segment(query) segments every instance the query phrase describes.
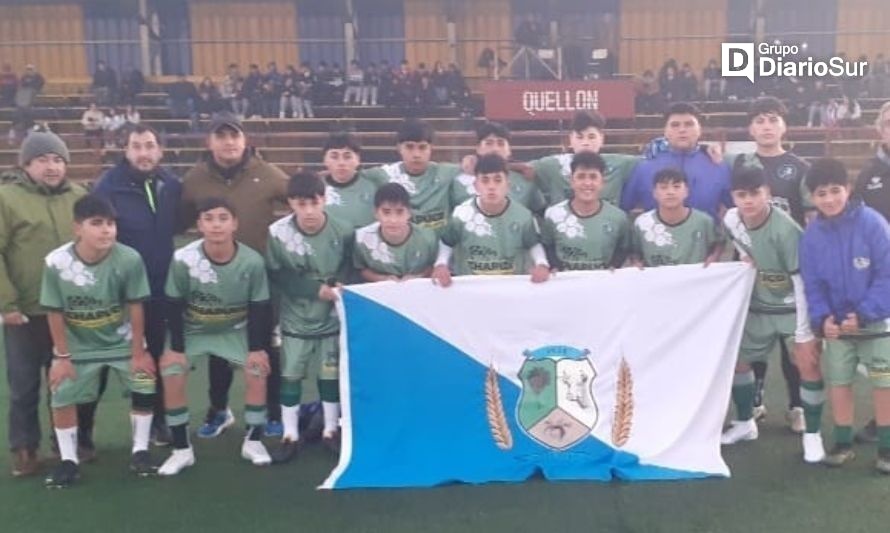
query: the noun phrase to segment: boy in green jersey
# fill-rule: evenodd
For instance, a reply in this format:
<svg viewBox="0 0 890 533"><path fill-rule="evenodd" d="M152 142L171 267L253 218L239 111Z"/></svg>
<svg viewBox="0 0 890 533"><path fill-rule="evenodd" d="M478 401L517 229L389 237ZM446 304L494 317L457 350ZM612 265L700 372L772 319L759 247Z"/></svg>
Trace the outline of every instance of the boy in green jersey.
<svg viewBox="0 0 890 533"><path fill-rule="evenodd" d="M765 171L758 168L740 168L732 175L731 192L736 207L727 211L723 221L726 232L742 258L752 262L758 273L742 338L732 391L737 417L721 437L723 445L758 439L758 430L754 414L756 386L752 363L766 360L779 343L787 343L789 352L793 352L802 377L800 389L806 426L802 441L805 462L818 463L824 459L825 453L820 431L820 424L824 399L824 387L818 361L818 345L809 325L803 282L800 277L798 251L802 230L788 213L772 204Z"/></svg>
<svg viewBox="0 0 890 533"><path fill-rule="evenodd" d="M575 155L571 163L571 176L572 199L563 201L547 209L542 224L542 242L547 252L550 265L557 270L595 270L621 267L630 249L630 224L626 214L614 205L604 201L599 196L604 184L605 161L600 155L592 152L582 152Z"/></svg>
<svg viewBox="0 0 890 533"><path fill-rule="evenodd" d="M52 251L46 256L39 303L46 309L54 356L49 375L53 420L61 461L45 480L49 488L66 488L79 478L77 447L77 404L97 401L100 373L105 366L114 371L131 391L132 406L130 418L133 431L131 470L142 476L154 474L156 470L148 451L154 401L156 371L152 358L145 350L143 302L150 294L145 268L138 251L116 242L116 212L105 199L90 195L78 200L73 207L75 240Z"/></svg>
<svg viewBox="0 0 890 533"><path fill-rule="evenodd" d="M324 416L323 442L333 451L339 451L339 322L334 305L339 287L347 274L354 231L351 225L327 214L325 210L325 185L317 175L311 172L302 172L293 176L288 185L288 201L293 213L270 225L266 260L271 280L280 297L280 327L282 338L282 370L281 401L284 430L281 446L272 454L275 462L288 462L296 456L300 447L298 422L303 380L308 377L310 367L319 362L318 385Z"/></svg>
<svg viewBox="0 0 890 533"><path fill-rule="evenodd" d="M417 224L440 232L445 226L454 206L451 196L453 183L461 168L456 164L431 162L433 146L433 130L429 125L416 119L408 119L401 125L397 134L397 149L401 159L400 162L370 169L366 172L366 176L379 185L390 182L402 185L411 196L412 221Z"/></svg>
<svg viewBox="0 0 890 533"><path fill-rule="evenodd" d="M327 172L325 179L326 189L326 210L335 217L348 222L356 229L366 226L374 221L374 195L378 184L366 177L364 172L359 169L361 162L361 145L353 134L342 132L330 134L323 148L323 162Z"/></svg>
<svg viewBox="0 0 890 533"><path fill-rule="evenodd" d="M634 220L632 236L633 263L639 266L653 267L658 266L703 263L705 267L719 258L723 250L723 240L718 233L712 218L708 214L684 205L689 193L686 177L682 171L672 168L665 168L654 175L653 195L658 207L642 214Z"/></svg>
<svg viewBox="0 0 890 533"><path fill-rule="evenodd" d="M235 240L238 222L234 209L225 199L209 197L198 203L197 227L203 238L175 251L165 287L167 299L168 346L160 361L167 424L171 431L174 450L158 471L160 475L173 476L195 463L194 452L188 438L189 415L186 390L188 373L196 358L204 356L217 356L245 370L245 418L247 433L241 449L242 457L258 466L271 464L271 458L260 439L266 422L266 393L269 359L263 348L271 320L268 284L264 260L258 252Z"/></svg>
<svg viewBox="0 0 890 533"><path fill-rule="evenodd" d="M363 280L373 282L390 280L402 281L430 276L437 255L438 243L435 232L411 222L410 197L401 185L394 183L382 185L377 191L374 198L376 222L357 230L353 255L353 266L360 274Z"/></svg>
<svg viewBox="0 0 890 533"><path fill-rule="evenodd" d="M512 155L510 143L511 134L509 129L502 124L490 121L482 124L477 130L477 142L476 157L491 154L496 154L509 161ZM510 185L508 196L513 200L521 204L534 213L540 213L546 206L545 200L536 183L516 171L508 170L508 177ZM475 174L461 173L453 183L452 198L455 206L476 195L474 186L475 180Z"/></svg>
<svg viewBox="0 0 890 533"><path fill-rule="evenodd" d="M495 153L479 157L476 167L476 178L475 185L477 196L468 200L456 207L441 237L438 256L432 276L434 282L444 287L451 285L451 271L448 265L454 254L453 268L456 275L502 275L525 274L525 255L529 255L532 261L531 281L537 283L547 281L550 273L545 251L541 245L537 225L530 211L508 197L509 182L507 176L507 162Z"/></svg>

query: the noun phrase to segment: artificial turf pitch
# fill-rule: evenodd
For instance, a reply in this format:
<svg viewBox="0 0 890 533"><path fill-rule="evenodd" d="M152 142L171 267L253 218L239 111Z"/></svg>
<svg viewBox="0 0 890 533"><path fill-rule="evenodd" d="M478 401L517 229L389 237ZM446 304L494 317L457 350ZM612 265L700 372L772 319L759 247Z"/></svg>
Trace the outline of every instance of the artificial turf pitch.
<svg viewBox="0 0 890 533"><path fill-rule="evenodd" d="M785 395L778 364L772 365L768 382L767 405L770 411L758 441L730 447L723 453L732 470L732 478L691 481L626 483L548 482L537 478L521 484L453 485L430 489L323 491L315 490L336 462L320 445L306 447L294 463L280 467L256 468L240 458L242 389L238 372L231 396L239 423L216 440L193 439L198 463L175 478L136 478L128 472L129 442L128 400L123 397L119 384L112 379L99 410L95 437L99 455L97 463L81 466L81 482L70 490L47 490L41 478L11 479L9 454L0 454L0 533L27 532L244 532L378 531L383 532L494 531L555 533L564 531L679 532L890 532L890 476L879 476L872 468L876 445L857 445L858 459L840 470L805 465L800 458L799 438L786 429L783 418ZM193 428L201 421L206 401L206 364L193 373L190 388ZM0 383L0 434L6 443L8 397L4 363ZM867 387L859 382L857 421L869 416ZM156 459L166 458L167 449L153 449ZM830 445L830 428L826 428L826 445ZM46 425L46 410L41 410L42 422Z"/></svg>

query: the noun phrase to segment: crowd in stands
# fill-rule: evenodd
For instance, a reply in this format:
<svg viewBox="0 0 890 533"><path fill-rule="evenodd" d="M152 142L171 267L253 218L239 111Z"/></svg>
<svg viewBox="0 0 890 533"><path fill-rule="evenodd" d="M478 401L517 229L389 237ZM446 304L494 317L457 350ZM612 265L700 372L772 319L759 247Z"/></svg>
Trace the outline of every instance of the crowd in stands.
<svg viewBox="0 0 890 533"><path fill-rule="evenodd" d="M454 63L446 67L439 61L430 69L422 62L414 70L406 59L396 69L385 59L380 64L372 62L363 65L357 61L352 61L345 70L337 63L318 62L314 67L306 61L298 67L289 65L281 72L276 62L269 62L263 72L258 64L251 64L246 75L242 74L239 64L230 64L224 78L217 84L208 76L196 87L183 76L167 88L168 105L174 117L194 120L209 117L221 111L230 111L242 118L314 118L314 106L384 106L398 108L422 110L437 106L460 105L469 98L469 90L459 69Z"/></svg>
<svg viewBox="0 0 890 533"><path fill-rule="evenodd" d="M711 101L747 100L766 95L775 95L788 102L790 113L789 122L793 125L805 125L812 127L861 126L861 106L857 100L864 98L890 98L890 61L882 54L877 54L872 61L863 56L857 61L869 61L868 74L862 79L847 78L840 84L826 83L822 80L788 77L758 79L754 85L744 78L722 78L720 67L715 59L710 60L698 78L690 63L679 64L674 58L666 61L658 71L646 70L637 80L636 108L638 113L649 114L661 113L665 106L675 102L704 100Z"/></svg>

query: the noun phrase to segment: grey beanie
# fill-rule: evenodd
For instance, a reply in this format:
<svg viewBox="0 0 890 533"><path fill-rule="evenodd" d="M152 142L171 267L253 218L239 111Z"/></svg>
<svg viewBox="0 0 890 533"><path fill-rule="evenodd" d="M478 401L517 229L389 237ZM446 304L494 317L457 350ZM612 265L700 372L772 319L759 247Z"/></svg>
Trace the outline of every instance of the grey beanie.
<svg viewBox="0 0 890 533"><path fill-rule="evenodd" d="M64 159L66 163L70 163L70 155L67 147L64 141L55 133L49 132L31 131L21 144L19 156L19 165L24 166L35 158L49 153L58 155Z"/></svg>

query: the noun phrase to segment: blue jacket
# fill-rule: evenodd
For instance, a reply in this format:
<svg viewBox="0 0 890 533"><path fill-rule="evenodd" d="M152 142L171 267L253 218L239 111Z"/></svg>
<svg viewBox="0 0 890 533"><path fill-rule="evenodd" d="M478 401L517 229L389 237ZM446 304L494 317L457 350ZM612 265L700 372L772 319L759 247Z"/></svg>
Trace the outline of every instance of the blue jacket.
<svg viewBox="0 0 890 533"><path fill-rule="evenodd" d="M808 225L802 238L799 251L801 272L804 283L810 320L814 332L822 331L823 321L832 314L838 323L844 320L848 313L856 313L862 326L890 318L890 226L878 212L856 200L850 202L842 215L829 219L819 216Z"/></svg>
<svg viewBox="0 0 890 533"><path fill-rule="evenodd" d="M152 175L155 181L155 213L151 209L144 187L144 176L133 168L125 158L117 165L105 172L94 187L93 193L109 199L117 212L118 241L135 249L140 253L145 264L153 298L163 297L165 281L174 250L174 238L182 187L180 179L169 170L159 167Z"/></svg>
<svg viewBox="0 0 890 533"><path fill-rule="evenodd" d="M641 160L636 166L622 192L620 207L627 212L635 209L650 210L656 207L653 191L654 176L659 171L666 168L676 168L683 171L687 178L690 192L686 202L687 206L706 212L716 221L721 203L728 208L734 206L730 193L730 169L727 163L715 164L707 153L697 148L693 151L685 152L670 150L655 154L654 158Z"/></svg>

